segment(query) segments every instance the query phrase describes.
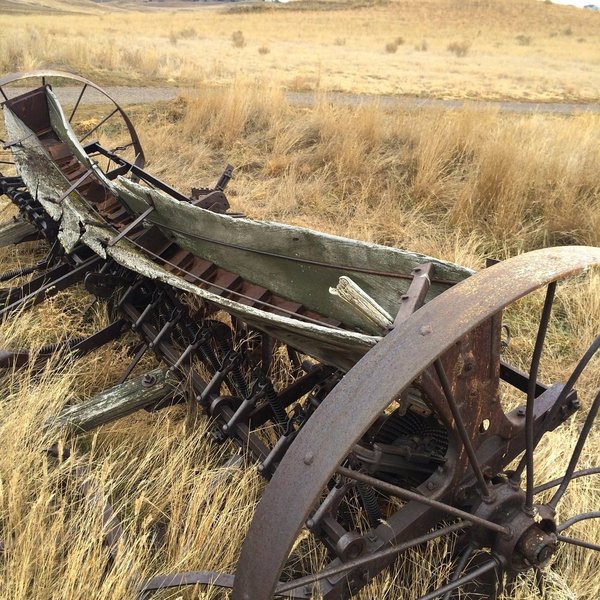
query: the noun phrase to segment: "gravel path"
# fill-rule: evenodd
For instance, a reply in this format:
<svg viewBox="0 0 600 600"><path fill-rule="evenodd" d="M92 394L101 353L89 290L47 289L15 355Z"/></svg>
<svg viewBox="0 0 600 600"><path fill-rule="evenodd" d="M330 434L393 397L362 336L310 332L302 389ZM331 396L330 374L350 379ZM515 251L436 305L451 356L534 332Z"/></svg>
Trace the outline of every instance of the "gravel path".
<svg viewBox="0 0 600 600"><path fill-rule="evenodd" d="M355 106L376 101L383 107L457 109L466 106L485 109L496 108L503 112L516 113L535 113L572 114L586 112L600 114L600 103L588 104L564 103L553 102L549 103L522 102L518 101L450 100L404 96L376 96L331 92L326 95L330 101L338 104ZM113 86L104 88L120 105L140 104L171 100L177 96L179 89L172 87L140 87ZM315 103L316 94L312 92L286 92L285 97L294 105L310 106ZM54 89L63 104L74 105L82 88L68 86ZM99 104L107 102L105 97L95 90L88 88L84 97L86 104ZM26 92L29 88L6 86L5 91L9 97Z"/></svg>

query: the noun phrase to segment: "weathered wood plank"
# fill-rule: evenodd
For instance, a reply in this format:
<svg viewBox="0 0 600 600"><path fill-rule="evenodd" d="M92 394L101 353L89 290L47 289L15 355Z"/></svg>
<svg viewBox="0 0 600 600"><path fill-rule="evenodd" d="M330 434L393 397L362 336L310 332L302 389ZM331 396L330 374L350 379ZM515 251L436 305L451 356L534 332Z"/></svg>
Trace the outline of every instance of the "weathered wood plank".
<svg viewBox="0 0 600 600"><path fill-rule="evenodd" d="M412 270L423 263L432 262L436 267L429 294L429 300L472 274L470 269L410 251L335 236L304 228L277 223L230 217L174 200L158 190L150 190L125 179L119 178L120 195L133 211L139 215L153 205L156 209L147 217L147 221L158 225L167 236L189 251L274 292L320 313L361 329L369 333L376 333L367 320L361 318L344 303L329 293L329 287L335 287L342 276L349 277L392 316L397 313L401 296L405 294L411 279Z"/></svg>
<svg viewBox="0 0 600 600"><path fill-rule="evenodd" d="M175 389L176 381L165 368L158 368L146 374L110 388L82 403L65 408L57 417L49 421L47 425L58 426L66 426L78 432L84 432L128 415L140 409L157 403Z"/></svg>
<svg viewBox="0 0 600 600"><path fill-rule="evenodd" d="M17 244L30 238L38 233L37 228L30 223L18 217L16 217L8 221L0 224L0 247L8 246L13 244Z"/></svg>

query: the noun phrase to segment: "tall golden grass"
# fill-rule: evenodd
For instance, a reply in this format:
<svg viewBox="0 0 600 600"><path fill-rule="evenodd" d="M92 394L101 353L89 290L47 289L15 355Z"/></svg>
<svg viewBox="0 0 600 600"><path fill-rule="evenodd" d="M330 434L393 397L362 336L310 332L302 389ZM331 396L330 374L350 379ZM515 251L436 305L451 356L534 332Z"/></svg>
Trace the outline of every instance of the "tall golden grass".
<svg viewBox="0 0 600 600"><path fill-rule="evenodd" d="M545 101L555 99L597 101L600 83L597 59L600 49L600 14L533 0L428 0L350 1L342 2L300 2L282 6L255 5L229 8L196 8L192 10L123 10L121 5L111 4L87 14L37 14L27 2L20 3L28 13L20 15L7 11L0 2L0 73L44 67L62 68L90 76L94 81L127 85L162 84L173 85L194 82L228 83L240 75L265 77L290 89L333 90L379 94L401 94L461 98L514 98ZM154 4L137 3L134 7L146 8ZM91 2L73 5L78 11ZM47 5L57 4L57 0L46 0Z"/></svg>
<svg viewBox="0 0 600 600"><path fill-rule="evenodd" d="M563 242L600 245L599 117L511 116L473 107L454 112L385 110L376 104L347 107L332 105L324 94L314 108L293 108L285 102L279 89L238 79L230 88L201 87L172 103L132 111L150 160L149 169L183 190L215 180L227 161L238 166L227 193L235 208L257 218L271 218L412 249L480 268L486 255L502 258L530 249ZM138 413L78 439L79 456L60 463L45 452L53 444L69 445L66 431L44 424L66 404L87 397L115 382L128 360L126 344L116 344L76 362L57 361L40 374L30 372L2 373L0 408L0 536L6 544L0 563L0 597L11 600L69 598L133 599L135 583L151 575L179 570L212 569L232 572L262 484L252 467L233 471L222 466L233 447L216 448L206 441L209 422L190 408L175 407L156 414ZM564 381L600 327L600 277L597 273L561 285L542 366L541 379ZM84 293L75 288L0 325L1 347L35 347L76 330L89 330L106 322L106 315L98 307L84 317ZM446 542L403 556L396 570L383 575L359 596L363 599L418 598L432 581L443 582L450 568ZM548 598L596 599L600 593L598 556L581 549L562 548L548 573ZM544 439L537 456L537 482L561 475L592 395L600 386L600 362L596 359L585 372L579 387L583 409L569 423ZM103 529L99 504L85 502L73 474L79 465L88 468L84 478L95 486L99 497L111 499L126 532L115 568L108 571L108 552L101 544ZM508 352L511 361L526 368L542 298L535 295L519 303L508 315L514 337ZM600 494L596 479L574 482L559 517L597 508ZM1 270L39 258L40 250L31 244L0 250ZM219 590L207 589L164 594L160 597L213 599L227 596ZM600 447L597 427L580 463L582 467L596 463ZM530 577L519 581L516 597L522 600L540 597ZM599 543L600 530L591 521L577 527L578 536ZM120 132L113 126L102 133L104 144L117 144ZM319 551L308 546L306 561L317 560Z"/></svg>

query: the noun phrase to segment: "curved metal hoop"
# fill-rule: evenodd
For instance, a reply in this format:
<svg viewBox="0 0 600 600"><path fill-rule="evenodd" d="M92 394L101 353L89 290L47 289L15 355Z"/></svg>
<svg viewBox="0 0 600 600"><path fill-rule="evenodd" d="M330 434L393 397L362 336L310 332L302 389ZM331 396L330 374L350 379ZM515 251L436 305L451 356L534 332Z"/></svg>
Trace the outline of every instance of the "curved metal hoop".
<svg viewBox="0 0 600 600"><path fill-rule="evenodd" d="M145 163L145 156L137 133L131 121L126 113L123 109L108 92L96 84L81 76L67 72L56 70L43 69L26 72L20 72L6 75L0 79L0 92L6 100L7 98L3 91L3 86L28 79L39 78L43 81L47 78L58 78L74 81L83 84L82 92L79 99L80 101L84 91L88 87L94 89L105 97L113 104L123 120L126 126L132 142L132 146L135 152L135 159L134 163L138 168L143 168Z"/></svg>

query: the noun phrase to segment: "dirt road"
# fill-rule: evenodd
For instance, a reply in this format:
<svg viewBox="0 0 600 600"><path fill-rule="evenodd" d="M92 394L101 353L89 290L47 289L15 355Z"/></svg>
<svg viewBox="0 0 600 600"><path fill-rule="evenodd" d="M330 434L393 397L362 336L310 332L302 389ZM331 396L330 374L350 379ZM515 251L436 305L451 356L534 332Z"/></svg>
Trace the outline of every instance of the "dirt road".
<svg viewBox="0 0 600 600"><path fill-rule="evenodd" d="M355 106L366 103L377 102L384 107L391 107L425 109L429 108L444 109L459 109L465 106L484 109L496 108L503 112L516 113L549 113L570 115L583 112L600 113L600 103L586 104L562 103L542 103L515 101L459 100L450 100L404 96L377 96L331 92L326 97L333 103ZM138 87L112 86L104 89L121 105L141 104L174 99L181 89L173 87ZM317 97L314 92L294 92L290 91L285 93L286 98L294 105L313 105ZM82 88L69 86L54 89L64 105L74 105ZM106 102L105 98L94 90L88 88L85 93L85 102L89 104L100 104ZM5 91L9 97L25 92L27 88L17 87L11 88L7 86Z"/></svg>

